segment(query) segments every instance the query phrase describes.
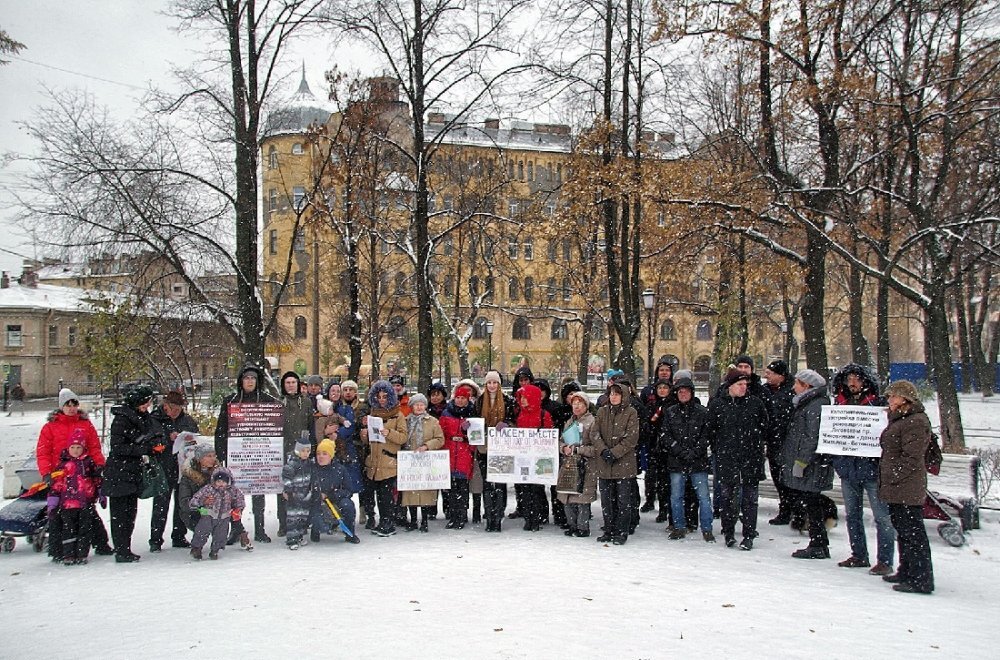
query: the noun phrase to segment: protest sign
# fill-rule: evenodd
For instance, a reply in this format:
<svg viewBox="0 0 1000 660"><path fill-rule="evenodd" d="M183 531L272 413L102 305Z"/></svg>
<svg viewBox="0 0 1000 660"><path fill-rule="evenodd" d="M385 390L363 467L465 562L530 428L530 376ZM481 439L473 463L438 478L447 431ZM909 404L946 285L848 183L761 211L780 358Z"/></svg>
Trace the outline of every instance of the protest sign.
<svg viewBox="0 0 1000 660"><path fill-rule="evenodd" d="M469 427L467 433L469 446L482 446L486 444L485 423L485 418L468 417Z"/></svg>
<svg viewBox="0 0 1000 660"><path fill-rule="evenodd" d="M450 488L450 473L449 452L444 450L419 452L411 451L401 451L397 453L397 490L402 491L436 490Z"/></svg>
<svg viewBox="0 0 1000 660"><path fill-rule="evenodd" d="M284 407L279 403L233 403L228 405L228 453L227 464L233 474L235 485L247 494L258 495L283 492L281 473L283 465L283 441Z"/></svg>
<svg viewBox="0 0 1000 660"><path fill-rule="evenodd" d="M487 461L487 480L496 483L530 483L548 485L555 485L557 480L558 462L558 431L554 429L504 428L491 437Z"/></svg>
<svg viewBox="0 0 1000 660"><path fill-rule="evenodd" d="M887 414L885 408L865 406L848 406L823 406L819 434L819 442L816 453L825 454L864 457L881 457L879 438L887 423Z"/></svg>
<svg viewBox="0 0 1000 660"><path fill-rule="evenodd" d="M386 439L384 433L384 421L380 418L374 415L368 415L368 438L370 443L385 443Z"/></svg>

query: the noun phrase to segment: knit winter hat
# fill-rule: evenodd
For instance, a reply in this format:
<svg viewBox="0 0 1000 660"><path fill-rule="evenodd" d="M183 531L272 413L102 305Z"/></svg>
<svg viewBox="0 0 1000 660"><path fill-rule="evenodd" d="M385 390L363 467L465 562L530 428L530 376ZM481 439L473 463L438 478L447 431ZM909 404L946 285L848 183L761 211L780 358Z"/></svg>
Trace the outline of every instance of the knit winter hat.
<svg viewBox="0 0 1000 660"><path fill-rule="evenodd" d="M58 398L59 408L63 407L68 401L73 400L79 401L79 397L71 390L68 388L64 388L59 391Z"/></svg>
<svg viewBox="0 0 1000 660"><path fill-rule="evenodd" d="M898 396L904 398L912 403L916 403L920 401L920 396L914 384L905 380L892 382L886 389L885 394L886 397L893 396Z"/></svg>
<svg viewBox="0 0 1000 660"><path fill-rule="evenodd" d="M689 378L678 378L674 383L675 390L679 391L681 389L689 389L693 395L694 394L695 388L693 381Z"/></svg>
<svg viewBox="0 0 1000 660"><path fill-rule="evenodd" d="M310 375L306 380L306 385L314 385L323 386L323 378L318 375Z"/></svg>
<svg viewBox="0 0 1000 660"><path fill-rule="evenodd" d="M428 403L427 397L420 393L416 393L409 397L409 404L411 408L416 405L421 403L426 406Z"/></svg>
<svg viewBox="0 0 1000 660"><path fill-rule="evenodd" d="M827 381L816 371L809 369L804 369L797 372L794 377L797 380L808 385L813 388L825 387Z"/></svg>
<svg viewBox="0 0 1000 660"><path fill-rule="evenodd" d="M459 385L455 390L454 394L455 398L461 397L470 398L472 397L472 389L465 385Z"/></svg>
<svg viewBox="0 0 1000 660"><path fill-rule="evenodd" d="M294 452L297 453L301 451L312 451L312 444L308 439L304 440L300 439L295 442L294 448Z"/></svg>
<svg viewBox="0 0 1000 660"><path fill-rule="evenodd" d="M215 454L215 449L212 445L205 443L200 443L195 446L193 455L196 460L200 460L206 456Z"/></svg>
<svg viewBox="0 0 1000 660"><path fill-rule="evenodd" d="M216 470L212 476L212 481L223 481L228 484L232 484L232 478L228 471L224 470Z"/></svg>
<svg viewBox="0 0 1000 660"><path fill-rule="evenodd" d="M750 382L750 378L749 376L740 372L734 368L732 368L727 371L724 381L726 386L728 387L742 380Z"/></svg>
<svg viewBox="0 0 1000 660"><path fill-rule="evenodd" d="M154 395L154 390L150 387L145 385L142 385L129 389L124 395L123 400L126 406L133 408L137 408L147 402L151 401Z"/></svg>
<svg viewBox="0 0 1000 660"><path fill-rule="evenodd" d="M342 390L350 388L355 390L359 389L357 382L352 380L346 380L341 383Z"/></svg>
<svg viewBox="0 0 1000 660"><path fill-rule="evenodd" d="M316 454L325 453L332 457L335 455L335 443L329 439L325 439L317 445Z"/></svg>
<svg viewBox="0 0 1000 660"><path fill-rule="evenodd" d="M767 365L766 369L778 375L785 377L788 375L789 371L787 363L779 359L773 361Z"/></svg>
<svg viewBox="0 0 1000 660"><path fill-rule="evenodd" d="M566 400L571 406L574 400L579 399L584 402L585 405L589 406L590 402L587 396L581 391L573 391L567 395Z"/></svg>
<svg viewBox="0 0 1000 660"><path fill-rule="evenodd" d="M75 445L85 446L85 435L82 429L77 429L73 431L70 437L68 446L71 447Z"/></svg>
<svg viewBox="0 0 1000 660"><path fill-rule="evenodd" d="M502 380L500 374L495 370L491 370L486 373L484 380L484 383L492 382L496 382L502 384Z"/></svg>
<svg viewBox="0 0 1000 660"><path fill-rule="evenodd" d="M734 361L734 365L745 364L749 365L752 371L755 365L753 358L748 355L741 355Z"/></svg>
<svg viewBox="0 0 1000 660"><path fill-rule="evenodd" d="M693 380L693 371L684 369L686 370L678 370L674 376L675 384L678 380L685 379Z"/></svg>

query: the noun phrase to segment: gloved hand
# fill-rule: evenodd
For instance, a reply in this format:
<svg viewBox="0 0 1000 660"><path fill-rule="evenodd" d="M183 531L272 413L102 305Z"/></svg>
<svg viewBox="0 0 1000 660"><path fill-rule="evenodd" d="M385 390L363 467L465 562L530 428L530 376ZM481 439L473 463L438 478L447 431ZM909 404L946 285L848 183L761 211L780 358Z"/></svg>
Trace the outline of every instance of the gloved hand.
<svg viewBox="0 0 1000 660"><path fill-rule="evenodd" d="M464 419L461 424L460 427L462 431L468 431L468 430L471 426L471 425L468 419Z"/></svg>
<svg viewBox="0 0 1000 660"><path fill-rule="evenodd" d="M240 521L241 517L241 510L237 509L233 509L231 512L231 521L236 522Z"/></svg>
<svg viewBox="0 0 1000 660"><path fill-rule="evenodd" d="M42 476L43 481L50 489L54 483L54 479L51 473L48 474Z"/></svg>
<svg viewBox="0 0 1000 660"><path fill-rule="evenodd" d="M508 426L505 422L501 421L502 422L497 423L494 429L498 432L508 427Z"/></svg>
<svg viewBox="0 0 1000 660"><path fill-rule="evenodd" d="M47 508L47 514L49 518L53 518L59 505L60 499L58 495L53 494L48 496L46 500Z"/></svg>
<svg viewBox="0 0 1000 660"><path fill-rule="evenodd" d="M108 499L106 495L101 494L98 499L99 505L102 509L106 509L108 505Z"/></svg>
<svg viewBox="0 0 1000 660"><path fill-rule="evenodd" d="M206 516L210 514L211 510L208 508L203 506L198 508L198 513L202 516Z"/></svg>
<svg viewBox="0 0 1000 660"><path fill-rule="evenodd" d="M152 448L153 453L160 454L165 450L166 446L161 442L153 445Z"/></svg>
<svg viewBox="0 0 1000 660"><path fill-rule="evenodd" d="M190 512L190 521L191 525L190 526L192 529L197 526L198 522L200 521L201 515L198 509L192 509Z"/></svg>
<svg viewBox="0 0 1000 660"><path fill-rule="evenodd" d="M800 460L795 460L793 468L792 473L794 477L799 478L804 477L804 470L809 464L805 462Z"/></svg>
<svg viewBox="0 0 1000 660"><path fill-rule="evenodd" d="M613 454L610 449L604 449L601 454L602 459L609 464L613 463L615 459Z"/></svg>

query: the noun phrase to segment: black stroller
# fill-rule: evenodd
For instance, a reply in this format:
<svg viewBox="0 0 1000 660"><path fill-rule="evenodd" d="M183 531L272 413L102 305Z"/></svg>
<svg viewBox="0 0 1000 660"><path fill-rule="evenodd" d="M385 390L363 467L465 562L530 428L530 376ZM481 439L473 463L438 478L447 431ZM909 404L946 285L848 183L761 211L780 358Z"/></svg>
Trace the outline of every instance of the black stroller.
<svg viewBox="0 0 1000 660"><path fill-rule="evenodd" d="M13 552L16 544L16 537L25 537L37 553L46 548L47 522L47 489L44 484L39 484L29 489L16 499L0 510L0 550L5 553Z"/></svg>

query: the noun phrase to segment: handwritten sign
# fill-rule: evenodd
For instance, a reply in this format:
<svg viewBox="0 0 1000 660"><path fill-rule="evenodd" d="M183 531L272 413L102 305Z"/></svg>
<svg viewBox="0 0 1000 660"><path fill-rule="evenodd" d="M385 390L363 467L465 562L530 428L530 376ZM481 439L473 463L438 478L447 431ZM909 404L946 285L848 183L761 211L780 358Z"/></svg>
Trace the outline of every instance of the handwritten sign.
<svg viewBox="0 0 1000 660"><path fill-rule="evenodd" d="M446 489L450 488L450 475L449 452L444 450L423 452L407 451L401 451L397 453L397 490L402 491L414 491Z"/></svg>
<svg viewBox="0 0 1000 660"><path fill-rule="evenodd" d="M558 464L558 430L551 429L504 428L491 437L487 461L487 480L496 483L530 483L548 485L555 485L557 481Z"/></svg>
<svg viewBox="0 0 1000 660"><path fill-rule="evenodd" d="M881 457L880 435L887 425L887 414L885 408L865 406L823 406L819 434L817 453L863 457Z"/></svg>

